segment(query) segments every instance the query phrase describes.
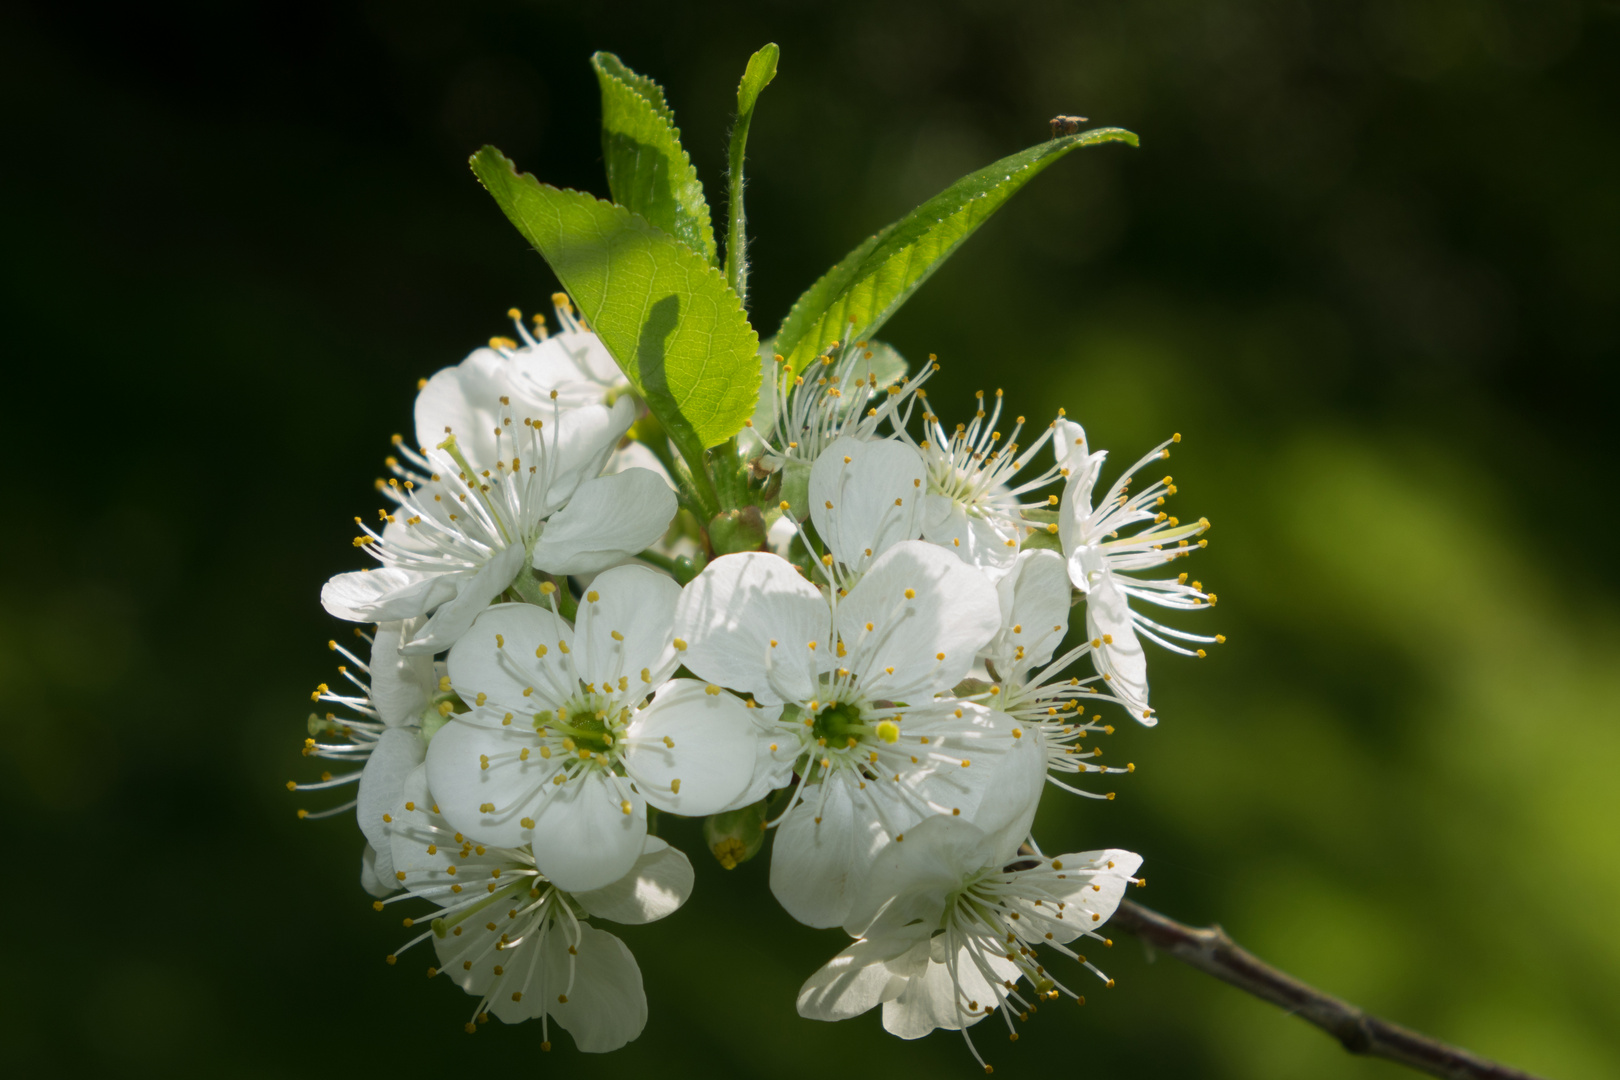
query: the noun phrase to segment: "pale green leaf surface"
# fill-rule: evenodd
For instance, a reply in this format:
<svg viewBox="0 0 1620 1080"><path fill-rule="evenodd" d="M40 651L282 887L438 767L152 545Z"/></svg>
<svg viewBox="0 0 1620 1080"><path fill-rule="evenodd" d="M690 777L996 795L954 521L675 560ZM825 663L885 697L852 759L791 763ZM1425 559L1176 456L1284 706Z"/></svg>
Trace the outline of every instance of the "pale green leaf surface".
<svg viewBox="0 0 1620 1080"><path fill-rule="evenodd" d="M701 450L720 444L739 431L754 409L760 382L757 336L719 272L691 250L631 211L584 194L541 185L531 174L518 174L509 160L492 147L486 147L472 158L472 169L516 227L540 251L602 341L688 462L701 461Z"/></svg>
<svg viewBox="0 0 1620 1080"><path fill-rule="evenodd" d="M750 57L739 85L737 94L739 117L751 113L760 93L775 78L780 52L779 47L774 43L768 43Z"/></svg>
<svg viewBox="0 0 1620 1080"><path fill-rule="evenodd" d="M688 246L712 264L717 263L717 251L710 212L693 164L680 142L680 133L660 86L629 69L612 53L598 52L591 59L602 90L602 133L604 160L613 201L636 213Z"/></svg>
<svg viewBox="0 0 1620 1080"><path fill-rule="evenodd" d="M775 78L780 50L776 44L768 43L750 57L737 91L738 112L731 136L729 159L728 233L725 264L727 281L746 304L747 296L746 217L743 198L745 148L755 105L761 92Z"/></svg>
<svg viewBox="0 0 1620 1080"><path fill-rule="evenodd" d="M951 254L1014 194L1048 166L1078 147L1114 141L1136 144L1137 136L1119 128L1101 128L1046 142L1003 159L961 179L896 222L866 240L802 294L787 315L776 337L776 349L797 368L832 342L864 338L874 333Z"/></svg>

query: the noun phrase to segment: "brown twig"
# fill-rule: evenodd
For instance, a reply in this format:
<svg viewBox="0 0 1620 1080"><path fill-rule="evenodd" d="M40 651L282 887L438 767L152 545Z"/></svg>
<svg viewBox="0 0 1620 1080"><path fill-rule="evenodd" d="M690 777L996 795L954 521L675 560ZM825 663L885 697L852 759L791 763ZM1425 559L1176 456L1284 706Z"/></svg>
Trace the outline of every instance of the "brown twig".
<svg viewBox="0 0 1620 1080"><path fill-rule="evenodd" d="M1537 1080L1530 1074L1482 1058L1369 1014L1357 1007L1307 985L1265 963L1236 944L1218 925L1207 928L1189 927L1131 901L1122 902L1110 923L1204 972L1285 1009L1334 1036L1351 1053L1383 1058L1445 1080Z"/></svg>

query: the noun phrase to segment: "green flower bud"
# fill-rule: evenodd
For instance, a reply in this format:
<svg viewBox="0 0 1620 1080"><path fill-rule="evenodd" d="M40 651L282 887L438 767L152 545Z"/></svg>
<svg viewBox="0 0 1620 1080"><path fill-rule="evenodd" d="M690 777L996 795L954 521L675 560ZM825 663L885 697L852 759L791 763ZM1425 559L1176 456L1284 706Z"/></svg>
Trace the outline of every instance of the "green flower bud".
<svg viewBox="0 0 1620 1080"><path fill-rule="evenodd" d="M705 819L703 827L705 841L711 852L724 868L730 870L754 857L762 847L766 832L767 810L766 799L743 808L714 815Z"/></svg>
<svg viewBox="0 0 1620 1080"><path fill-rule="evenodd" d="M760 550L766 541L767 527L758 508L751 506L738 510L725 511L713 518L708 527L710 543L717 556L733 553Z"/></svg>

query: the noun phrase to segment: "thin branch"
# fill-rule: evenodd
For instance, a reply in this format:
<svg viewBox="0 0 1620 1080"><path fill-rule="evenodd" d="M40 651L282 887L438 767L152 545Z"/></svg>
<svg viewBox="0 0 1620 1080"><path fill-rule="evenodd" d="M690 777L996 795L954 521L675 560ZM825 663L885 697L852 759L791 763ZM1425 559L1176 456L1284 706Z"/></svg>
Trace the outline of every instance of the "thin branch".
<svg viewBox="0 0 1620 1080"><path fill-rule="evenodd" d="M1318 990L1270 966L1236 944L1219 926L1194 929L1131 901L1123 901L1111 921L1111 925L1126 930L1152 946L1164 950L1193 967L1287 1010L1335 1037L1350 1053L1383 1058L1444 1080L1538 1080L1532 1075L1485 1059L1369 1014L1353 1005Z"/></svg>

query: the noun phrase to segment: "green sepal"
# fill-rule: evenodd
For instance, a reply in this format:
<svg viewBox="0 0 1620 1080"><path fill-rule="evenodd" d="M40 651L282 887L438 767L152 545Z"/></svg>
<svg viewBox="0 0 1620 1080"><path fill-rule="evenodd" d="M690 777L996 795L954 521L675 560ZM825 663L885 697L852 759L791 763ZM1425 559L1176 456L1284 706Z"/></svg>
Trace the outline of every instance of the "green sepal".
<svg viewBox="0 0 1620 1080"><path fill-rule="evenodd" d="M710 544L716 556L734 553L760 550L764 546L768 527L759 509L753 505L737 510L725 511L711 519L708 529Z"/></svg>

